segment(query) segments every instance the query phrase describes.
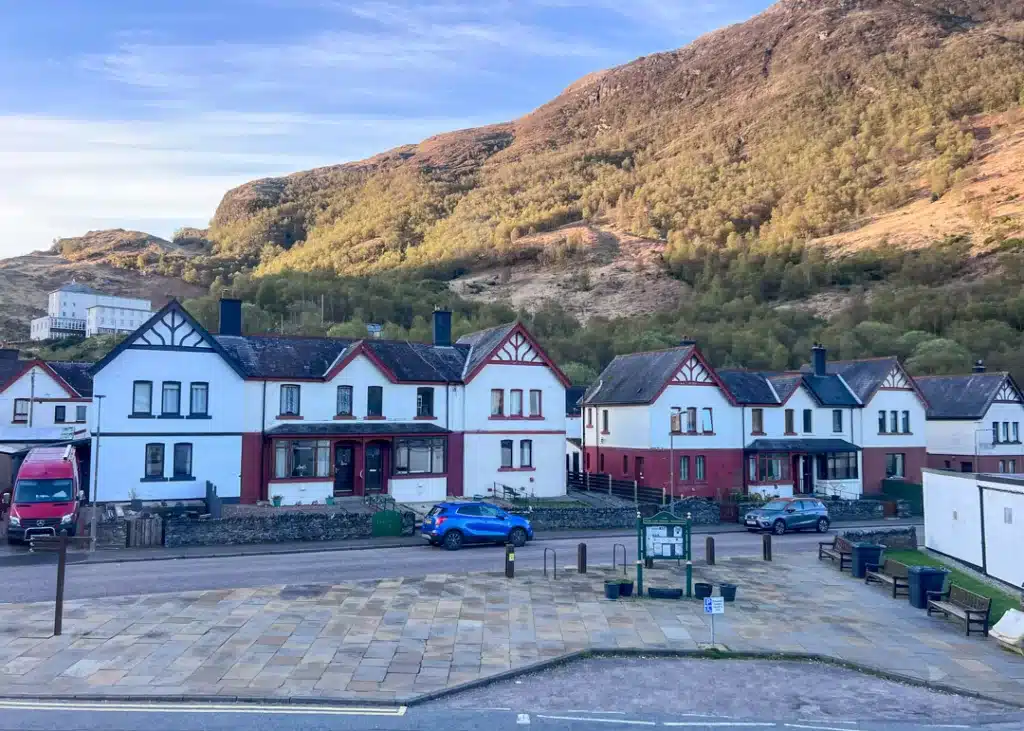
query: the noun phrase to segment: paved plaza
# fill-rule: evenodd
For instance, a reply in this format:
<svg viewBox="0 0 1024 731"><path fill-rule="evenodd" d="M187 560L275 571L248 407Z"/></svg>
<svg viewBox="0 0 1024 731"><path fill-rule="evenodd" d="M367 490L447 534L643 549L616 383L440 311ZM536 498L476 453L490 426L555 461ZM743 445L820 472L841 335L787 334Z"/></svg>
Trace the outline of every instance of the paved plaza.
<svg viewBox="0 0 1024 731"><path fill-rule="evenodd" d="M4 695L214 696L248 698L327 698L356 701L397 701L483 679L581 650L698 650L710 642L710 623L699 601L604 600L602 587L609 570L592 570L587 576L565 571L556 580L528 571L511 580L495 574L439 575L326 585L280 586L71 601L66 604L63 636L52 637L53 603L0 604L0 672ZM1024 658L1002 651L992 639L965 638L958 624L934 618L819 562L810 553L781 557L769 564L753 558L730 558L713 567L695 566L695 579L739 584L738 598L717 621L717 644L731 651L813 653L1024 705ZM682 571L671 563L646 572L647 586L682 586Z"/></svg>

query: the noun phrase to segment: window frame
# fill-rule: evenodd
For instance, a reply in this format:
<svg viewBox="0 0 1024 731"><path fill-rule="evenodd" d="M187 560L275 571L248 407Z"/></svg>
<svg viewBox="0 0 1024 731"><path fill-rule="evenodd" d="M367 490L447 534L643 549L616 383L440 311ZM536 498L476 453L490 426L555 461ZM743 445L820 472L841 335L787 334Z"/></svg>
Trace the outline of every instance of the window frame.
<svg viewBox="0 0 1024 731"><path fill-rule="evenodd" d="M706 459L705 455L697 455L695 458L695 482L707 482L706 463Z"/></svg>
<svg viewBox="0 0 1024 731"><path fill-rule="evenodd" d="M686 429L684 433L692 435L698 433L697 428L697 407L688 407L685 409L686 417Z"/></svg>
<svg viewBox="0 0 1024 731"><path fill-rule="evenodd" d="M1009 443L1009 437L1010 433L1009 428L1009 421L1002 421L1002 438L1001 443Z"/></svg>
<svg viewBox="0 0 1024 731"><path fill-rule="evenodd" d="M179 442L173 444L172 453L172 480L187 481L191 481L195 479L193 473L193 444L189 442ZM179 450L182 448L187 448L187 471L179 471Z"/></svg>
<svg viewBox="0 0 1024 731"><path fill-rule="evenodd" d="M287 438L274 440L273 449L272 480L296 480L327 479L333 476L332 442L328 439L303 439ZM296 462L294 458L297 449L312 449L312 459L313 469L312 474L294 475ZM279 453L283 449L285 453L285 471L288 475L282 476L278 475L279 459ZM322 465L327 465L324 473L320 474ZM321 458L321 449L325 452L325 458Z"/></svg>
<svg viewBox="0 0 1024 731"><path fill-rule="evenodd" d="M751 434L756 435L764 434L764 412L763 408L751 408Z"/></svg>
<svg viewBox="0 0 1024 731"><path fill-rule="evenodd" d="M783 452L761 452L749 455L748 466L748 478L752 483L775 484L792 480L790 454ZM768 468L778 465L778 472Z"/></svg>
<svg viewBox="0 0 1024 731"><path fill-rule="evenodd" d="M843 418L843 409L832 409L832 427L833 433L843 433L844 429Z"/></svg>
<svg viewBox="0 0 1024 731"><path fill-rule="evenodd" d="M529 418L543 418L543 391L540 389L529 389ZM534 409L534 396L536 396L536 412Z"/></svg>
<svg viewBox="0 0 1024 731"><path fill-rule="evenodd" d="M133 384L132 410L131 417L153 417L153 381L145 380L135 380ZM145 387L148 391L148 410L144 411L138 410L138 391L140 387Z"/></svg>
<svg viewBox="0 0 1024 731"><path fill-rule="evenodd" d="M886 453L886 464L885 468L886 474L886 479L894 478L897 479L906 479L906 453Z"/></svg>
<svg viewBox="0 0 1024 731"><path fill-rule="evenodd" d="M1020 439L1019 422L1015 421L1011 422L1012 434L1012 443L1020 443Z"/></svg>
<svg viewBox="0 0 1024 731"><path fill-rule="evenodd" d="M505 414L504 407L504 389L491 389L490 414L491 418L504 418Z"/></svg>
<svg viewBox="0 0 1024 731"><path fill-rule="evenodd" d="M75 423L86 423L88 419L87 405L83 404L77 404L76 407L76 414Z"/></svg>
<svg viewBox="0 0 1024 731"><path fill-rule="evenodd" d="M525 439L520 441L520 469L525 469L529 470L534 468L533 459L533 439Z"/></svg>
<svg viewBox="0 0 1024 731"><path fill-rule="evenodd" d="M434 407L435 403L435 391L434 387L426 386L418 386L416 393L416 418L421 419L431 419L436 418Z"/></svg>
<svg viewBox="0 0 1024 731"><path fill-rule="evenodd" d="M796 435L795 426L795 409L784 409L784 433L787 435Z"/></svg>
<svg viewBox="0 0 1024 731"><path fill-rule="evenodd" d="M999 444L1000 442L999 436L1000 436L1000 421L993 421L991 424L992 428L992 432L993 444Z"/></svg>
<svg viewBox="0 0 1024 731"><path fill-rule="evenodd" d="M859 475L858 452L836 452L819 455L816 466L818 475L817 479L835 481L860 479Z"/></svg>
<svg viewBox="0 0 1024 731"><path fill-rule="evenodd" d="M901 413L901 433L906 434L911 434L910 423L910 410L903 410Z"/></svg>
<svg viewBox="0 0 1024 731"><path fill-rule="evenodd" d="M500 443L500 453L501 465L500 469L505 470L509 470L514 469L513 458L514 440L508 439L503 439Z"/></svg>
<svg viewBox="0 0 1024 731"><path fill-rule="evenodd" d="M609 430L609 409L602 409L601 412L602 428L601 433L606 435L610 433Z"/></svg>
<svg viewBox="0 0 1024 731"><path fill-rule="evenodd" d="M594 407L586 407L586 428L593 428L593 417Z"/></svg>
<svg viewBox="0 0 1024 731"><path fill-rule="evenodd" d="M189 392L189 416L193 418L204 418L209 416L209 401L210 393L209 382L191 382ZM204 393L205 404L202 410L196 410L196 399L197 393Z"/></svg>
<svg viewBox="0 0 1024 731"><path fill-rule="evenodd" d="M879 434L887 434L887 414L886 410L879 410Z"/></svg>
<svg viewBox="0 0 1024 731"><path fill-rule="evenodd" d="M343 384L336 387L336 411L335 416L340 417L354 417L354 390L352 385ZM348 401L347 410L342 410L341 406L342 396L343 393L347 393L347 397Z"/></svg>
<svg viewBox="0 0 1024 731"><path fill-rule="evenodd" d="M281 384L279 388L279 417L296 417L301 416L301 384ZM286 411L286 394L295 392L295 402L294 411Z"/></svg>
<svg viewBox="0 0 1024 731"><path fill-rule="evenodd" d="M899 412L896 410L890 410L889 427L889 432L893 434L899 434Z"/></svg>
<svg viewBox="0 0 1024 731"><path fill-rule="evenodd" d="M446 437L403 437L394 439L394 476L402 477L427 475L432 476L442 476L447 475L448 466L447 441ZM428 469L412 471L412 448L427 450ZM438 464L438 448L440 448L440 464Z"/></svg>
<svg viewBox="0 0 1024 731"><path fill-rule="evenodd" d="M628 454L623 454L623 463L622 470L624 476L629 474L628 466L629 462L629 458Z"/></svg>
<svg viewBox="0 0 1024 731"><path fill-rule="evenodd" d="M165 446L163 443L147 443L144 448L144 470L143 481L161 481L165 480L166 461ZM156 469L151 472L150 467L151 462L150 457L150 452L153 448L159 455L159 474L156 474ZM152 463L156 466L156 460Z"/></svg>
<svg viewBox="0 0 1024 731"><path fill-rule="evenodd" d="M511 418L523 418L523 389L509 389L509 411L508 416ZM518 405L517 407L516 398L518 395Z"/></svg>
<svg viewBox="0 0 1024 731"><path fill-rule="evenodd" d="M702 434L707 434L714 435L714 428L713 411L712 407L702 407L700 413L701 419L700 426ZM705 415L707 418L707 422L705 425Z"/></svg>
<svg viewBox="0 0 1024 731"><path fill-rule="evenodd" d="M690 482L690 455L681 455L679 463L679 482Z"/></svg>
<svg viewBox="0 0 1024 731"><path fill-rule="evenodd" d="M813 433L813 409L803 409L802 423L803 433L808 434Z"/></svg>
<svg viewBox="0 0 1024 731"><path fill-rule="evenodd" d="M371 385L367 387L367 396L366 419L384 419L383 408L384 390L382 386L378 385Z"/></svg>
<svg viewBox="0 0 1024 731"><path fill-rule="evenodd" d="M62 424L67 423L67 409L66 405L59 404L54 406L54 424Z"/></svg>
<svg viewBox="0 0 1024 731"><path fill-rule="evenodd" d="M161 405L160 416L164 418L181 416L181 381L163 381L161 384ZM177 398L176 410L172 411L165 410L165 401L168 394L174 392L176 386Z"/></svg>

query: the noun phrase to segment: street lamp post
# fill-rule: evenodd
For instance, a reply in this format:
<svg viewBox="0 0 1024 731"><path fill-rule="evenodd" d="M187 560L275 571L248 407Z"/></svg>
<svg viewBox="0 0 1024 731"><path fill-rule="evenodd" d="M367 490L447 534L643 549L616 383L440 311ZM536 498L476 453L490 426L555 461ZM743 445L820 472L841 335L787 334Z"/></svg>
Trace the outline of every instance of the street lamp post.
<svg viewBox="0 0 1024 731"><path fill-rule="evenodd" d="M92 455L92 474L93 484L90 499L91 506L90 533L90 552L94 552L96 548L98 509L97 499L101 427L102 401L106 395L94 394L93 398L97 404L97 414L95 434L95 448Z"/></svg>
<svg viewBox="0 0 1024 731"><path fill-rule="evenodd" d="M675 475L674 436L676 432L680 427L681 413L681 407L672 407L670 418L670 488L671 492L670 507L670 511L674 504L676 480Z"/></svg>

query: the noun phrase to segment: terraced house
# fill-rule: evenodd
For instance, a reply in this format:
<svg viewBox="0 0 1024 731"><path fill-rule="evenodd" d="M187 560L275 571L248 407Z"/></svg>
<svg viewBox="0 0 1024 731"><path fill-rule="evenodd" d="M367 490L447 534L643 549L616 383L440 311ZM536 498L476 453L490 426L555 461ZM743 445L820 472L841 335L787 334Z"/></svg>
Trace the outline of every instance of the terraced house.
<svg viewBox="0 0 1024 731"><path fill-rule="evenodd" d="M435 312L433 343L363 339L242 335L240 301L221 302L220 333L210 334L177 301L168 304L94 367L94 390L105 397L97 429L98 496L101 500L198 498L205 495L205 481L214 482L222 499L252 503L280 495L284 504L323 502L330 496L388 493L400 502L437 501L448 495L483 494L506 486L539 497L565 494L565 377L520 322L474 333L452 343L450 312Z"/></svg>
<svg viewBox="0 0 1024 731"><path fill-rule="evenodd" d="M662 351L616 357L584 396L584 460L587 471L639 482L642 486L663 488L672 494L724 498L728 493L752 491L775 495L826 493L849 497L879 492L886 477L919 481L925 461L925 398L896 358L828 362L825 347L815 346L809 366L799 372L777 373L713 369L693 341L684 341L679 347Z"/></svg>

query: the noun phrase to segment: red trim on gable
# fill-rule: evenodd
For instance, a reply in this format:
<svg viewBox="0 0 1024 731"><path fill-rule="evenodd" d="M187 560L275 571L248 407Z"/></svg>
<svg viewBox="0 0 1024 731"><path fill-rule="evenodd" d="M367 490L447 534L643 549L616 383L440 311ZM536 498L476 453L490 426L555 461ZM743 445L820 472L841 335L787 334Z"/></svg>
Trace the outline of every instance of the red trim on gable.
<svg viewBox="0 0 1024 731"><path fill-rule="evenodd" d="M664 383L656 394L651 399L647 404L654 404L661 396L669 385L687 385L716 386L721 392L732 406L738 406L732 394L721 380L716 371L712 368L696 345L691 345L691 356L697 358L714 382L713 384L695 384L688 383L676 384L674 381L676 375L675 373ZM682 364L685 365L688 359Z"/></svg>
<svg viewBox="0 0 1024 731"><path fill-rule="evenodd" d="M518 365L546 365L565 388L571 387L571 382L552 360L527 329L518 321L515 326L505 336L490 352L487 357L470 372L463 381L466 384L470 383L485 366L492 364L491 358L509 341L513 334L519 332L525 337L543 363L533 363L525 364L506 361L499 361L493 364Z"/></svg>
<svg viewBox="0 0 1024 731"><path fill-rule="evenodd" d="M30 371L33 367L38 366L45 372L72 398L81 398L80 394L74 389L48 365L45 361L38 359L25 361L20 372L10 379L0 387L0 394L15 383L23 376Z"/></svg>
<svg viewBox="0 0 1024 731"><path fill-rule="evenodd" d="M393 372L381 361L377 355L367 348L364 341L359 341L350 353L329 370L324 376L322 380L326 382L331 380L339 373L353 360L359 355L363 355L392 383L399 383L399 381Z"/></svg>

